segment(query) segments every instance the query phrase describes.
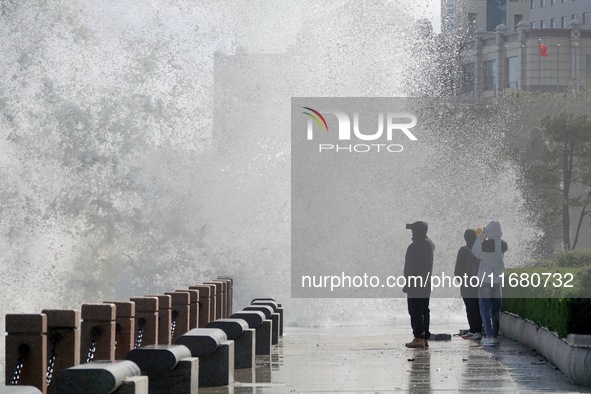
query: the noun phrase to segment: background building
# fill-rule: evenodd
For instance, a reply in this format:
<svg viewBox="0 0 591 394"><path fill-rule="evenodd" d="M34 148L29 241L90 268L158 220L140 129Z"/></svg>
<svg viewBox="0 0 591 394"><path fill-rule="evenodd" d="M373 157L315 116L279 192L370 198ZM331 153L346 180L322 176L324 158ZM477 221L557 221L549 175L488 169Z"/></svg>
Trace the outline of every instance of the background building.
<svg viewBox="0 0 591 394"><path fill-rule="evenodd" d="M529 0L529 20L531 28L546 29L565 29L569 27L570 21L576 19L580 21L582 29L590 29L591 27L589 16L591 9L591 1L587 0Z"/></svg>
<svg viewBox="0 0 591 394"><path fill-rule="evenodd" d="M446 34L453 33L472 38L478 30L488 31L493 32L496 27L501 24L508 26L509 31L515 31L519 22L525 19L527 19L530 5L528 0L442 0L441 5L441 9L442 21L441 25L442 33Z"/></svg>
<svg viewBox="0 0 591 394"><path fill-rule="evenodd" d="M583 30L578 20L570 21L570 29L531 29L528 21L522 21L517 32L511 32L504 26L499 26L495 33L478 32L473 43L465 47L461 54L461 68L458 94L476 97L493 97L507 89L531 91L551 91L562 92L570 89L579 90L585 86L591 76L591 30Z"/></svg>
<svg viewBox="0 0 591 394"><path fill-rule="evenodd" d="M591 1L587 0L442 0L442 33L462 42L457 45L454 78L455 96L493 97L506 89L533 91L565 91L569 89L579 90L587 85L591 74L591 23L588 16L591 11Z"/></svg>

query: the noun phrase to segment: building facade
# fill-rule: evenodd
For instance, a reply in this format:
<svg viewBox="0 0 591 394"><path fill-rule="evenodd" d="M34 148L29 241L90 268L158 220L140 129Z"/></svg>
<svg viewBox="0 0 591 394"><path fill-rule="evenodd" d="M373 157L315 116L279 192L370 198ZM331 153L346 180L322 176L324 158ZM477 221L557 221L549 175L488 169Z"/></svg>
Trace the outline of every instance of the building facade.
<svg viewBox="0 0 591 394"><path fill-rule="evenodd" d="M467 45L461 54L461 67L458 96L495 97L505 90L539 91L546 92L563 92L569 90L579 90L587 85L591 74L591 30L583 30L578 20L570 21L570 29L531 29L529 22L524 20L520 23L516 32L512 32L503 25L498 26L494 33L478 31L472 45Z"/></svg>
<svg viewBox="0 0 591 394"><path fill-rule="evenodd" d="M442 0L441 4L442 28L442 33L447 34L452 33L471 38L475 35L476 31L480 30L493 32L498 25L504 25L508 27L510 31L516 31L518 23L528 18L529 8L529 0Z"/></svg>
<svg viewBox="0 0 591 394"><path fill-rule="evenodd" d="M564 29L568 28L571 20L579 20L582 29L591 29L591 22L589 18L591 10L591 1L587 0L529 0L529 15L528 19L530 23L530 28L549 29Z"/></svg>

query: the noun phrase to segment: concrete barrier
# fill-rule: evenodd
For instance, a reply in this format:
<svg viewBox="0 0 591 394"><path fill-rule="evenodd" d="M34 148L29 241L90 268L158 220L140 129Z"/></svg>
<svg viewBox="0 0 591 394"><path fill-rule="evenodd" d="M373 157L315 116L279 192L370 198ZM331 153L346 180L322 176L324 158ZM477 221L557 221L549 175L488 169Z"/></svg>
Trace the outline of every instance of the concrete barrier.
<svg viewBox="0 0 591 394"><path fill-rule="evenodd" d="M111 393L122 394L148 394L148 377L140 377L141 372L138 366L130 361L95 361L95 362L83 364L62 371L56 378L57 389L60 394L107 394Z"/></svg>
<svg viewBox="0 0 591 394"><path fill-rule="evenodd" d="M16 384L0 388L0 393L27 393L58 394L111 392L120 394L143 393L148 391L148 379L129 371L128 364L116 364L115 359L123 360L131 352L143 355L138 361L146 359L148 363L142 366L153 380L160 380L162 385L152 385L152 392L194 393L197 386L221 386L230 384L234 377L234 369L254 368L256 355L270 355L271 343L276 340L281 321L280 306L272 300L262 300L227 319L232 310L233 282L232 278L219 278L205 284L163 295L135 297L128 301L111 301L83 304L80 310L45 310L40 314L6 315L6 345L5 372L6 382ZM166 354L175 352L168 349L184 349L184 346L165 346L172 338L175 343L188 346L188 353L176 358L171 370ZM203 324L215 316L225 316L206 328L191 329L191 325ZM199 314L200 290L204 296L203 308L207 313ZM151 361L155 369L151 371L146 367ZM205 307L207 298L210 306ZM141 345L134 351L134 345Z"/></svg>
<svg viewBox="0 0 591 394"><path fill-rule="evenodd" d="M276 336L279 337L283 336L283 309L275 301L265 300L260 300L254 299L256 300L251 301L251 305L264 305L272 307L274 313L278 314L278 325L276 333ZM278 344L278 339L273 344Z"/></svg>
<svg viewBox="0 0 591 394"><path fill-rule="evenodd" d="M190 349L182 345L150 345L132 350L127 356L127 360L131 361L138 365L142 373L148 376L149 380L149 390L150 394L167 394L171 393L180 394L196 394L198 390L199 368L199 359L191 357Z"/></svg>
<svg viewBox="0 0 591 394"><path fill-rule="evenodd" d="M591 386L591 348L583 347L573 347L553 333L544 328L540 328L533 323L514 315L502 312L500 318L500 328L503 334L507 337L515 340L535 350L554 365L572 382L580 385Z"/></svg>
<svg viewBox="0 0 591 394"><path fill-rule="evenodd" d="M223 319L219 319L209 323L206 328L217 328L222 330L226 333L228 340L233 340L235 347L234 369L252 368L255 366L256 342L255 329L251 329L245 320L236 318L225 318Z"/></svg>
<svg viewBox="0 0 591 394"><path fill-rule="evenodd" d="M280 328L280 318L279 314L274 312L273 308L270 306L253 304L244 308L245 311L250 310L259 311L264 313L267 319L272 321L272 331L271 340L272 345L277 345L278 343Z"/></svg>
<svg viewBox="0 0 591 394"><path fill-rule="evenodd" d="M41 394L41 391L40 391L36 388L32 386L2 386L4 387L0 387L0 394Z"/></svg>
<svg viewBox="0 0 591 394"><path fill-rule="evenodd" d="M199 357L199 386L207 387L216 386L224 386L230 384L234 379L234 342L227 339L226 335L223 330L212 328L199 328L191 330L176 340L176 344L185 346L190 349L192 357Z"/></svg>
<svg viewBox="0 0 591 394"><path fill-rule="evenodd" d="M270 355L272 344L272 321L267 319L264 313L258 310L246 310L244 311L238 312L231 315L231 318L236 318L245 320L249 324L249 328L252 328L256 330L255 335L255 351L256 355Z"/></svg>

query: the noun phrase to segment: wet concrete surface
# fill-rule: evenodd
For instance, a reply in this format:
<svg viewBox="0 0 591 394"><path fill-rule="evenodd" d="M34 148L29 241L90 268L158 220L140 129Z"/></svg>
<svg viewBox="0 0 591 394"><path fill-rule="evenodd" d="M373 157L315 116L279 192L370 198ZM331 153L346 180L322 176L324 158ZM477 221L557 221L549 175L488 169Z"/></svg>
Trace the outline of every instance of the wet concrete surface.
<svg viewBox="0 0 591 394"><path fill-rule="evenodd" d="M509 339L501 337L500 346L493 348L482 348L479 341L468 341L454 335L451 341L430 341L429 349L406 349L403 344L413 339L408 327L332 327L328 328L287 328L279 346L274 348L270 356L257 356L257 366L255 370L236 370L235 383L227 387L200 389L200 393L369 393L396 392L420 393L493 392L527 393L536 392L567 393L591 392L591 387L576 386L570 382L557 370L536 353ZM434 326L432 333L456 333L459 329L448 326Z"/></svg>

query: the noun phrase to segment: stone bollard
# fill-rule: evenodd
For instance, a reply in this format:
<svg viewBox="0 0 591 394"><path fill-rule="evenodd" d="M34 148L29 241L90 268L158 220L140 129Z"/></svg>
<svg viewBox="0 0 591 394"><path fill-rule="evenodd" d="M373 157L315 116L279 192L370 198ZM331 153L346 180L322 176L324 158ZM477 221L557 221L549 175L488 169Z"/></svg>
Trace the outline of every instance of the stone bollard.
<svg viewBox="0 0 591 394"><path fill-rule="evenodd" d="M256 304L245 307L244 310L256 310L260 311L264 313L266 318L267 319L272 321L272 345L277 345L279 336L279 324L280 326L279 318L279 314L274 312L272 306L262 305L257 305Z"/></svg>
<svg viewBox="0 0 591 394"><path fill-rule="evenodd" d="M64 370L57 378L57 386L59 394L148 394L148 378L140 376L141 372L138 366L130 361L95 361L95 362L84 364Z"/></svg>
<svg viewBox="0 0 591 394"><path fill-rule="evenodd" d="M223 283L218 281L208 281L203 284L210 284L215 285L215 301L216 311L214 320L221 319L224 315L224 306Z"/></svg>
<svg viewBox="0 0 591 394"><path fill-rule="evenodd" d="M51 383L56 376L63 370L80 364L80 356L79 352L80 344L80 312L76 310L44 310L41 312L47 316L47 345L48 365L47 376L48 394L57 393L56 385Z"/></svg>
<svg viewBox="0 0 591 394"><path fill-rule="evenodd" d="M278 312L280 315L280 334L279 332L280 337L283 337L284 323L284 309L282 305L283 304L278 303Z"/></svg>
<svg viewBox="0 0 591 394"><path fill-rule="evenodd" d="M281 337L283 336L284 322L284 309L280 303L276 303L276 302L273 298L267 297L264 297L260 298L254 298L251 302L251 304L257 304L261 302L269 301L275 303L277 308L276 307L276 312L279 313L280 317L280 323L279 336Z"/></svg>
<svg viewBox="0 0 591 394"><path fill-rule="evenodd" d="M167 394L171 393L180 394L194 394L198 392L199 374L199 359L191 357L191 353L189 349L182 345L151 345L135 349L127 355L127 359L136 363L143 373L149 377L149 390L150 394Z"/></svg>
<svg viewBox="0 0 591 394"><path fill-rule="evenodd" d="M221 282L222 286L222 313L221 318L224 318L229 317L227 308L228 300L228 294L229 284L227 281L223 280L217 280L214 282Z"/></svg>
<svg viewBox="0 0 591 394"><path fill-rule="evenodd" d="M214 304L212 301L213 288L215 288L215 285L197 285L188 287L191 290L195 290L199 291L199 318L198 327L205 327L210 321L214 320L214 315L215 311Z"/></svg>
<svg viewBox="0 0 591 394"><path fill-rule="evenodd" d="M222 314L221 318L225 318L229 317L228 313L229 295L229 281L226 279L217 279L212 282L220 282L222 285L222 293L223 297L222 302Z"/></svg>
<svg viewBox="0 0 591 394"><path fill-rule="evenodd" d="M180 336L189 331L190 305L190 294L181 292L172 292L164 294L171 296L171 343L174 343Z"/></svg>
<svg viewBox="0 0 591 394"><path fill-rule="evenodd" d="M189 329L197 328L199 321L199 290L184 289L174 290L177 292L189 293L190 310L189 321Z"/></svg>
<svg viewBox="0 0 591 394"><path fill-rule="evenodd" d="M115 359L118 360L124 360L127 353L133 349L135 338L135 303L128 301L107 301L104 303L116 305L116 317L115 324L116 322L115 336L116 340Z"/></svg>
<svg viewBox="0 0 591 394"><path fill-rule="evenodd" d="M114 360L115 354L115 329L116 308L114 304L106 304L83 304L81 308L81 316L82 320L81 327L80 354L80 360L82 364L96 360Z"/></svg>
<svg viewBox="0 0 591 394"><path fill-rule="evenodd" d="M234 341L235 351L235 356L234 369L254 368L255 364L256 344L255 329L251 329L246 321L242 319L232 318L225 318L212 321L205 328L217 328L224 331L228 339Z"/></svg>
<svg viewBox="0 0 591 394"><path fill-rule="evenodd" d="M279 315L275 317L277 320L277 324L274 320L273 344L278 344L278 340L281 335L281 328L283 324L282 317L283 309L280 310L277 303L273 301L254 300L250 303L254 306L263 305L271 307L273 309L273 313Z"/></svg>
<svg viewBox="0 0 591 394"><path fill-rule="evenodd" d="M4 387L0 387L0 394L43 394L36 387L30 386L2 386Z"/></svg>
<svg viewBox="0 0 591 394"><path fill-rule="evenodd" d="M179 338L175 343L185 346L190 349L192 357L199 357L199 386L208 387L229 385L234 379L234 342L227 340L226 334L221 330L213 328L199 328L191 330Z"/></svg>
<svg viewBox="0 0 591 394"><path fill-rule="evenodd" d="M47 316L44 314L7 314L5 318L6 330L5 367L5 380L6 384L30 385L35 387L44 394L47 392L46 376L47 368Z"/></svg>
<svg viewBox="0 0 591 394"><path fill-rule="evenodd" d="M218 279L222 280L226 280L228 283L228 289L227 294L228 294L226 306L227 316L228 318L233 312L233 278L225 277L218 277Z"/></svg>
<svg viewBox="0 0 591 394"><path fill-rule="evenodd" d="M158 311L158 344L163 345L171 345L171 333L172 311L171 309L172 305L171 295L147 295L144 297L157 297L158 299L159 310Z"/></svg>
<svg viewBox="0 0 591 394"><path fill-rule="evenodd" d="M158 344L158 319L159 301L157 297L134 297L129 300L135 303L136 316L135 321L135 336L134 349L141 346Z"/></svg>
<svg viewBox="0 0 591 394"><path fill-rule="evenodd" d="M251 329L255 329L256 344L255 351L256 355L269 355L271 352L272 330L272 321L266 319L265 315L262 311L254 310L249 311L243 311L235 313L230 318L236 318L245 320Z"/></svg>

